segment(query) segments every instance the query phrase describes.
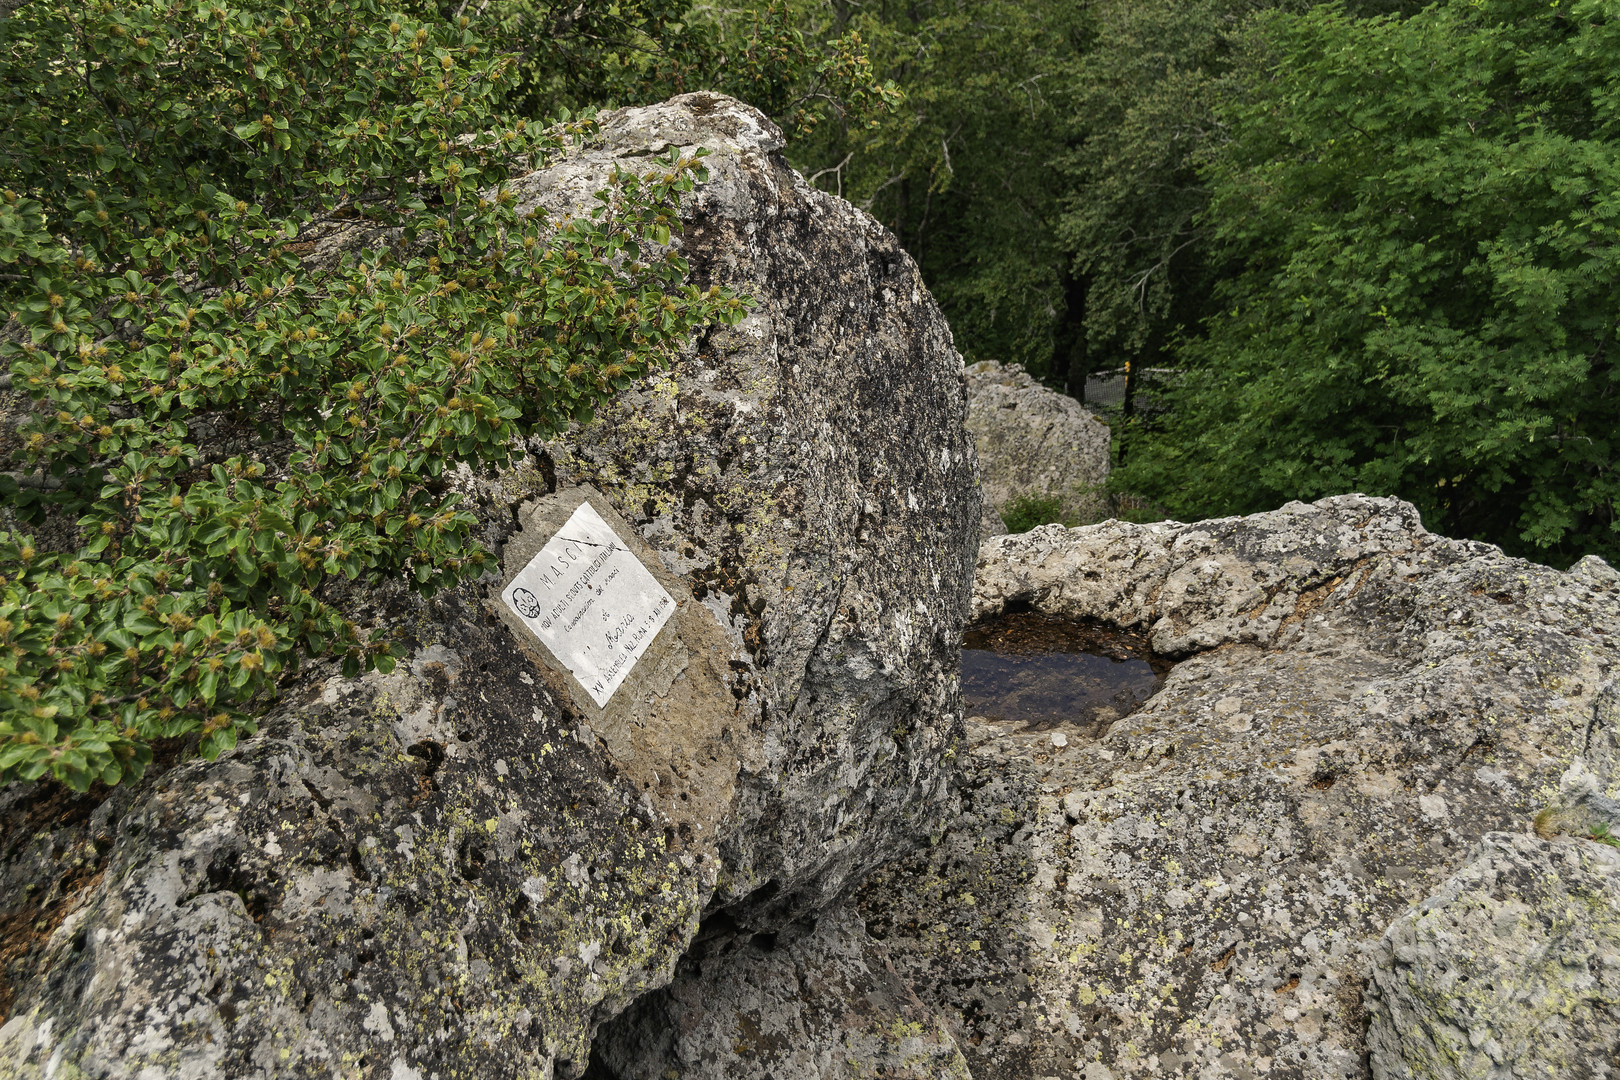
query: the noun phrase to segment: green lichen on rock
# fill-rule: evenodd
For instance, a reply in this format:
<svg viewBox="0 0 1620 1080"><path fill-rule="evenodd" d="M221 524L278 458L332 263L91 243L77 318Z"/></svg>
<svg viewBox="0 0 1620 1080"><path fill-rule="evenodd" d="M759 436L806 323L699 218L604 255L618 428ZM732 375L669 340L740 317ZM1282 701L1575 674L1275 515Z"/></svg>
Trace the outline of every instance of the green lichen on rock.
<svg viewBox="0 0 1620 1080"><path fill-rule="evenodd" d="M1374 1076L1393 1080L1445 1080L1599 1076L1614 1068L1620 1049L1620 851L1581 839L1544 840L1520 834L1492 833L1481 841L1469 862L1431 897L1396 919L1377 946L1368 990L1369 1048Z"/></svg>
<svg viewBox="0 0 1620 1080"><path fill-rule="evenodd" d="M1620 576L1594 558L1564 573L1510 558L1492 547L1427 534L1412 507L1394 500L1344 496L1257 515L1188 524L1048 526L983 545L974 608L982 617L1025 604L1044 614L1141 628L1159 653L1179 659L1156 696L1095 739L1069 729L1067 746L1055 747L1047 734L970 721L961 810L938 845L876 874L859 893L862 914L920 997L948 1017L978 1080L1093 1074L1170 1080L1254 1075L1286 1080L1368 1076L1364 991L1369 954L1393 919L1440 888L1485 833L1527 829L1577 756L1611 780L1613 646L1620 633Z"/></svg>
<svg viewBox="0 0 1620 1080"><path fill-rule="evenodd" d="M28 990L29 1008L0 1039L0 1060L25 1075L60 1059L93 1076L137 1075L151 1067L167 1075L330 1076L334 1059L352 1064L341 1075L366 1077L407 1070L449 1078L536 1076L585 1064L593 1027L666 978L693 932L715 874L712 855L682 863L601 748L575 738L557 704L540 685L507 677L504 643L450 598L440 610L441 640L390 676L315 679L305 696L267 716L262 734L219 762L184 765L161 776L121 821L109 871L78 913L73 933L58 934L40 956L42 979Z"/></svg>

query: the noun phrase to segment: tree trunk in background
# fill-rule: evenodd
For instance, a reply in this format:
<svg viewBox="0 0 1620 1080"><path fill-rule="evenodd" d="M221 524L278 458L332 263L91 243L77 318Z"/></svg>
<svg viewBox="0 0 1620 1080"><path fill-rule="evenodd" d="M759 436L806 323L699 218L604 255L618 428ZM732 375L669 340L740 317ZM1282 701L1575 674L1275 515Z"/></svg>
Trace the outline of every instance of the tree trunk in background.
<svg viewBox="0 0 1620 1080"><path fill-rule="evenodd" d="M1132 425L1135 416L1134 399L1138 378L1139 361L1127 360L1125 364L1126 379L1122 407L1123 421L1121 435ZM1118 449L1116 465L1121 465L1125 463L1127 452L1127 441L1124 437L1115 440Z"/></svg>
<svg viewBox="0 0 1620 1080"><path fill-rule="evenodd" d="M1085 290L1082 282L1065 271L1062 278L1064 308L1055 333L1048 374L1049 382L1084 404L1089 366L1083 323Z"/></svg>
<svg viewBox="0 0 1620 1080"><path fill-rule="evenodd" d="M906 244L907 238L906 228L909 223L911 179L908 177L901 180L898 185L897 208L893 232L903 248Z"/></svg>

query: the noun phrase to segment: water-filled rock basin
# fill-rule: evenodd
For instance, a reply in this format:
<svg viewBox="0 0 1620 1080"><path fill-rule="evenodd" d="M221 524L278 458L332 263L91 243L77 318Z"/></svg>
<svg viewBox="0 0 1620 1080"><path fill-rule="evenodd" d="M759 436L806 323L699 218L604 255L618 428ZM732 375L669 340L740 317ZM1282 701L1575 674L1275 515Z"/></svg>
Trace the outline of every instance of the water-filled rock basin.
<svg viewBox="0 0 1620 1080"><path fill-rule="evenodd" d="M1144 635L1099 622L1071 622L1032 612L1007 614L970 629L965 636L962 658L963 704L967 714L1026 730L1057 730L1099 738L1113 722L1137 709L1160 688L1171 662L1153 654Z"/></svg>

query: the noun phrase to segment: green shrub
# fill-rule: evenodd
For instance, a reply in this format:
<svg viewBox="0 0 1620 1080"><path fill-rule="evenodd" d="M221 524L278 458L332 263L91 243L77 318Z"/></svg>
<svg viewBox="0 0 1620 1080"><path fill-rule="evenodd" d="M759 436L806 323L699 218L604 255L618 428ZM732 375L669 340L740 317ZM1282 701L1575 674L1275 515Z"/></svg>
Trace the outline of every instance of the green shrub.
<svg viewBox="0 0 1620 1080"><path fill-rule="evenodd" d="M722 290L681 287L686 265L667 245L681 198L703 174L700 161L671 152L644 175L617 174L590 214L557 223L519 213L506 182L591 126L587 119L544 130L498 111L515 62L486 47L471 21L394 16L366 0L336 0L311 17L275 0L189 4L33 0L0 21L0 299L13 314L0 354L35 407L22 432L25 477L2 481L17 531L0 533L0 781L54 776L77 789L142 775L153 739L191 736L208 757L231 747L300 656L336 656L347 673L392 667L393 643L361 632L335 604L340 582L404 578L424 594L494 568L446 472L508 466L525 436L554 432L674 353L699 323L740 319L743 302ZM43 522L76 524L81 543L58 551L35 539ZM317 260L315 246L347 235L353 253Z"/></svg>
<svg viewBox="0 0 1620 1080"><path fill-rule="evenodd" d="M1000 516L1009 533L1020 534L1044 524L1056 523L1070 526L1074 523L1064 512L1062 496L1053 494L1044 495L1032 493L1024 493L1011 498L1000 511Z"/></svg>

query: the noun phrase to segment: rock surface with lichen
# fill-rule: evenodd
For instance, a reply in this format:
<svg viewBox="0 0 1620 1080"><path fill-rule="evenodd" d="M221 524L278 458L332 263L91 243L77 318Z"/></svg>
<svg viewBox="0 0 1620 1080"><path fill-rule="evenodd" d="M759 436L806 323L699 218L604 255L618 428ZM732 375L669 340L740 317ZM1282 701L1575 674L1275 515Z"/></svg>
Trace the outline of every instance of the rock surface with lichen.
<svg viewBox="0 0 1620 1080"><path fill-rule="evenodd" d="M521 198L561 212L584 205L616 166L629 168L669 146L710 148L709 179L685 205L683 246L696 283L730 285L757 305L741 326L713 331L582 430L534 450L520 469L495 477L462 476L497 551L522 560L582 501L591 501L679 607L621 690L602 709L498 613L495 581L423 601L386 590L361 598L367 619L402 630L414 651L392 674L347 678L316 663L291 683L256 735L216 762L183 760L131 790L115 816L45 789L5 792L4 880L18 891L0 899L0 957L11 995L0 1037L0 1076L330 1077L402 1080L581 1075L596 1028L669 979L693 939L750 941L827 906L870 869L923 841L950 796L943 759L961 727L953 672L969 598L979 503L958 358L946 324L896 240L864 213L807 185L780 157L781 137L761 114L731 99L702 94L603 115L598 136L515 186ZM58 873L50 853L70 852L74 866Z"/></svg>
<svg viewBox="0 0 1620 1080"><path fill-rule="evenodd" d="M672 1073L686 1080L848 1080L877 1076L895 1080L971 1080L967 1064L946 1026L895 973L883 947L870 938L855 912L841 906L773 934L698 942L681 961L671 986L647 996L604 1028L597 1041L598 1062L618 1080L666 1080Z"/></svg>
<svg viewBox="0 0 1620 1080"><path fill-rule="evenodd" d="M1370 1067L1379 1080L1443 1080L1490 1076L1510 1080L1549 1077L1601 1077L1620 1073L1620 849L1578 838L1491 833L1478 844L1470 861L1432 896L1397 919L1375 949L1368 991Z"/></svg>
<svg viewBox="0 0 1620 1080"><path fill-rule="evenodd" d="M552 170L519 194L556 210L559 196L599 184L607 164L667 145L687 147L708 129L728 129L742 167L722 169L710 158L711 179L696 196L682 242L695 285L724 284L755 297L757 306L740 325L709 332L690 357L604 409L593 426L551 449L545 463L561 483L593 486L630 518L667 568L681 576L724 633L729 688L740 714L763 717L758 758L748 759L736 782L737 812L760 826L726 841L719 903L744 927L819 908L894 850L931 831L944 794L936 765L959 718L954 677L976 554L977 464L967 432L962 370L946 323L896 238L871 217L806 184L777 153L782 138L759 114L726 98L698 94L676 99L683 109L631 110L601 124L606 156L583 178L576 163Z"/></svg>
<svg viewBox="0 0 1620 1080"><path fill-rule="evenodd" d="M945 1016L977 1080L1019 1077L1314 1078L1368 1076L1366 981L1380 961L1384 930L1404 911L1440 890L1488 833L1526 833L1542 808L1569 804L1559 780L1580 759L1599 763L1620 632L1620 575L1593 557L1564 572L1508 557L1492 546L1430 535L1407 503L1348 495L1258 515L1190 524L1049 526L983 544L973 607L980 618L1019 608L1144 630L1158 653L1179 659L1157 694L1098 738L1008 729L970 719L961 810L936 846L881 871L858 894L866 924L922 999ZM1566 887L1596 901L1597 844L1570 839L1586 870ZM1598 979L1607 952L1590 942L1573 960Z"/></svg>
<svg viewBox="0 0 1620 1080"><path fill-rule="evenodd" d="M1107 499L1103 489L1110 471L1111 432L1107 425L1073 398L1039 384L1020 367L983 360L967 368L968 403L967 428L973 436L981 461L985 507L983 537L1005 534L1006 528L998 513L1017 496L1057 497L1062 518L1075 523L1091 523L1107 516Z"/></svg>

